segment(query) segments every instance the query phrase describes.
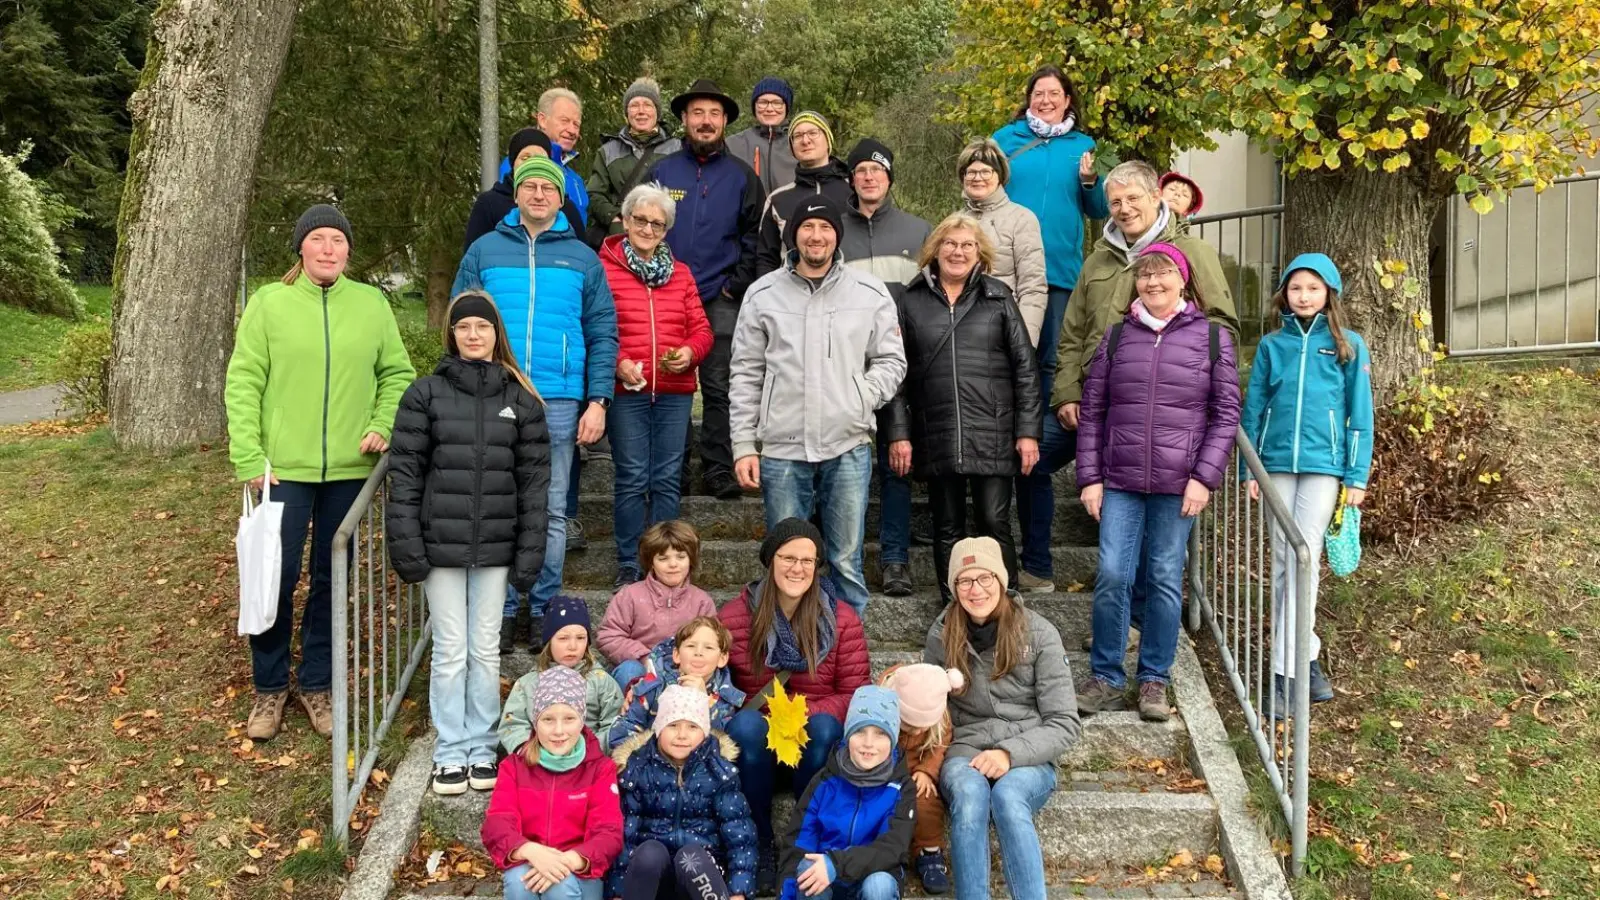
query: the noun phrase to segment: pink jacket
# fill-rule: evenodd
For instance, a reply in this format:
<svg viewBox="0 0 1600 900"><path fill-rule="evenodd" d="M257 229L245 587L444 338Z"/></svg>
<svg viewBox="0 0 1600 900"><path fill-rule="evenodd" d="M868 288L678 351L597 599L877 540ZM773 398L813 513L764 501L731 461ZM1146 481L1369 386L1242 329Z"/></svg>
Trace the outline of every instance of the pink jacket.
<svg viewBox="0 0 1600 900"><path fill-rule="evenodd" d="M709 594L687 581L678 588L667 588L651 574L619 590L611 600L597 633L597 643L603 654L615 664L627 661L643 662L649 658L652 649L664 639L674 636L679 628L697 616L717 616L715 604Z"/></svg>
<svg viewBox="0 0 1600 900"><path fill-rule="evenodd" d="M579 879L601 879L623 848L623 826L616 764L603 750L594 733L585 728L585 758L574 770L556 774L540 766L529 766L517 752L501 760L496 785L480 832L486 851L503 871L518 865L509 858L524 842L533 841L563 851L574 850L590 863Z"/></svg>

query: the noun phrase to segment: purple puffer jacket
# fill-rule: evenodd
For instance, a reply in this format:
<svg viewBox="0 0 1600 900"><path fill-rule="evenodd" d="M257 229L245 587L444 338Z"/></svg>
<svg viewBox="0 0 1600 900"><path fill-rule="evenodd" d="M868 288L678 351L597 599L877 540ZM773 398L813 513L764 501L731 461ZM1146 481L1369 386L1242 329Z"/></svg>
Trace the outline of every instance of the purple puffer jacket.
<svg viewBox="0 0 1600 900"><path fill-rule="evenodd" d="M1224 475L1240 418L1240 395L1234 350L1228 330L1220 329L1220 357L1211 364L1208 319L1192 303L1158 335L1129 311L1113 360L1107 361L1105 336L1093 356L1083 390L1078 437L1077 480L1080 487L1102 483L1108 488L1128 492L1181 495L1191 477L1215 491Z"/></svg>

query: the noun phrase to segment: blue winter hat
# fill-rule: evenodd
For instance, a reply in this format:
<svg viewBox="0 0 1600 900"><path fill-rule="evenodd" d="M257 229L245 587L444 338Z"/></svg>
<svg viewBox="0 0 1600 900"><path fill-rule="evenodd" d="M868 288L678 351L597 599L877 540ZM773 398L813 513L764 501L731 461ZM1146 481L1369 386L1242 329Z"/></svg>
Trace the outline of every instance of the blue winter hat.
<svg viewBox="0 0 1600 900"><path fill-rule="evenodd" d="M592 622L588 606L582 599L571 596L558 595L551 600L547 611L543 618L542 631L543 642L548 644L561 629L570 625L580 625L592 635Z"/></svg>
<svg viewBox="0 0 1600 900"><path fill-rule="evenodd" d="M846 740L858 730L869 725L877 726L889 735L892 745L897 745L900 727L899 699L897 694L889 688L871 684L860 687L853 695L848 710L842 737Z"/></svg>
<svg viewBox="0 0 1600 900"><path fill-rule="evenodd" d="M774 94L778 96L784 101L786 108L786 115L793 107L793 91L788 82L775 76L767 76L758 81L752 90L751 103L753 107L757 98L765 94Z"/></svg>
<svg viewBox="0 0 1600 900"><path fill-rule="evenodd" d="M1309 270L1321 278L1328 287L1338 294L1343 294L1341 275L1331 258L1322 253L1303 253L1294 258L1285 269L1280 279L1278 290L1283 290L1292 274L1301 269Z"/></svg>

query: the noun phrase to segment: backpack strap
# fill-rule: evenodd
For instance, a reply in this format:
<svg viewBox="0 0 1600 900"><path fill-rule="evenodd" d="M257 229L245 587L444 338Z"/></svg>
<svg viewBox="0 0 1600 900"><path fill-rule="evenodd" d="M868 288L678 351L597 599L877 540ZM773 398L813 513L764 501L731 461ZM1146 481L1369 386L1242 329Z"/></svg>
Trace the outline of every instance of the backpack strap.
<svg viewBox="0 0 1600 900"><path fill-rule="evenodd" d="M769 701L775 692L774 685L786 685L792 673L786 670L776 672L773 679L761 690L747 698L741 710L756 710Z"/></svg>
<svg viewBox="0 0 1600 900"><path fill-rule="evenodd" d="M1114 359L1115 353L1121 338L1125 321L1119 321L1110 328L1108 335L1106 355L1108 366Z"/></svg>
<svg viewBox="0 0 1600 900"><path fill-rule="evenodd" d="M1214 322L1209 322L1209 361L1213 366L1220 358L1220 326ZM1120 340L1125 322L1119 321L1110 328L1107 340L1107 349L1106 353L1108 365L1113 359Z"/></svg>
<svg viewBox="0 0 1600 900"><path fill-rule="evenodd" d="M1045 138L1034 137L1034 138L1011 153L1007 154L1007 161L1009 162L1032 149L1044 143Z"/></svg>
<svg viewBox="0 0 1600 900"><path fill-rule="evenodd" d="M1220 357L1220 338L1219 325L1212 321L1209 325L1209 357L1210 363L1214 366Z"/></svg>

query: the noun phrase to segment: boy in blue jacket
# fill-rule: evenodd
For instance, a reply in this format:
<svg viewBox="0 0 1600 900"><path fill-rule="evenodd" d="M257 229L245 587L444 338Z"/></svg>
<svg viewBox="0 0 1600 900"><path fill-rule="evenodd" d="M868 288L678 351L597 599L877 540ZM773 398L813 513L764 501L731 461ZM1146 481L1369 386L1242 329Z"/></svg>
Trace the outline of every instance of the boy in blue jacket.
<svg viewBox="0 0 1600 900"><path fill-rule="evenodd" d="M852 697L840 746L800 797L787 832L780 837L782 859L779 872L789 873L782 886L781 900L798 900L802 897L836 900L897 900L912 835L916 796L907 760L896 746L900 730L898 697L893 691L875 684L860 687Z"/></svg>
<svg viewBox="0 0 1600 900"><path fill-rule="evenodd" d="M684 624L674 636L662 641L652 650L645 675L629 685L624 711L608 735L609 746L616 747L635 735L648 730L657 717L660 700L666 687L680 684L695 691L708 706L710 727L721 732L745 703L746 695L734 686L728 666L732 637L726 626L713 616L699 616Z"/></svg>

